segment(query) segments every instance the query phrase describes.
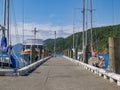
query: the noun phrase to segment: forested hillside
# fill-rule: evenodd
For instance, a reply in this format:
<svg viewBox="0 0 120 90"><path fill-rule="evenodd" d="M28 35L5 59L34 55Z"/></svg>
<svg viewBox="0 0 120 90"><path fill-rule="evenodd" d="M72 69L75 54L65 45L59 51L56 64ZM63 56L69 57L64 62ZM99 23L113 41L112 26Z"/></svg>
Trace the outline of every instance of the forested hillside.
<svg viewBox="0 0 120 90"><path fill-rule="evenodd" d="M97 52L102 52L107 46L108 48L108 38L111 37L120 37L120 25L113 25L115 26L111 26L99 27L93 28L93 42L95 49ZM66 49L72 48L73 46L73 35L70 36L66 37L68 38L57 38L56 41L56 51L57 53L61 53ZM82 48L82 32L78 32L80 33L75 33L75 48L78 48L80 51ZM46 45L48 50L52 52L53 52L54 43L54 39L47 39L46 41L45 39L45 43ZM90 40L91 42L90 38L91 34L90 33L90 28L87 33L88 37L88 45L90 45Z"/></svg>

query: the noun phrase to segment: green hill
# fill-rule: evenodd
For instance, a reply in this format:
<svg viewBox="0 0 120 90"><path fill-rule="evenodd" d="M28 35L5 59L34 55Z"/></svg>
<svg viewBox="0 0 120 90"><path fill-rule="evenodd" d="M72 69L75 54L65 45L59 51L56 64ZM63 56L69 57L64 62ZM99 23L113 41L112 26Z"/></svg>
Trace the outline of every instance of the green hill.
<svg viewBox="0 0 120 90"><path fill-rule="evenodd" d="M115 25L113 26L109 26L99 27L93 28L93 43L96 51L101 52L107 47L108 47L108 38L111 37L120 37L120 25ZM56 49L57 53L61 53L62 52L66 49L69 49L73 47L73 43L72 45L73 40L73 36L71 36L73 35L69 36L66 38L57 38L56 41ZM75 33L75 48L77 48L81 50L82 48L82 32L78 32L80 33ZM46 42L45 43L46 45L48 50L52 52L53 52L54 42L54 40L52 39L48 39L44 41ZM90 38L91 34L90 35L90 30L89 28L87 33L88 35L88 45L90 45L90 40L91 42Z"/></svg>

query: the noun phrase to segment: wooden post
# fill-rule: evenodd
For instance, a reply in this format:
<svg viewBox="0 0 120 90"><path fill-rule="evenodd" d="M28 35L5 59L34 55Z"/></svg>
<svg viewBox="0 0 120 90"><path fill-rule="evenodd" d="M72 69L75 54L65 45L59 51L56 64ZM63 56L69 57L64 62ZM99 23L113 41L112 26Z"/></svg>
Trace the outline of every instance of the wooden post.
<svg viewBox="0 0 120 90"><path fill-rule="evenodd" d="M70 52L68 48L68 57L70 57Z"/></svg>
<svg viewBox="0 0 120 90"><path fill-rule="evenodd" d="M74 53L72 49L70 49L71 54L70 57L73 58L73 53Z"/></svg>
<svg viewBox="0 0 120 90"><path fill-rule="evenodd" d="M35 53L35 49L33 45L31 45L30 50L30 64L34 62Z"/></svg>
<svg viewBox="0 0 120 90"><path fill-rule="evenodd" d="M109 40L109 48L110 62L110 70L118 74L120 74L120 38L116 38L110 37Z"/></svg>
<svg viewBox="0 0 120 90"><path fill-rule="evenodd" d="M71 50L69 48L69 56L71 59Z"/></svg>
<svg viewBox="0 0 120 90"><path fill-rule="evenodd" d="M83 50L83 62L86 63L86 47L84 47Z"/></svg>
<svg viewBox="0 0 120 90"><path fill-rule="evenodd" d="M75 49L75 58L77 61L78 57L78 49Z"/></svg>
<svg viewBox="0 0 120 90"><path fill-rule="evenodd" d="M88 63L88 59L89 51L89 46L87 44L86 47L85 57L86 57L85 63L89 64Z"/></svg>

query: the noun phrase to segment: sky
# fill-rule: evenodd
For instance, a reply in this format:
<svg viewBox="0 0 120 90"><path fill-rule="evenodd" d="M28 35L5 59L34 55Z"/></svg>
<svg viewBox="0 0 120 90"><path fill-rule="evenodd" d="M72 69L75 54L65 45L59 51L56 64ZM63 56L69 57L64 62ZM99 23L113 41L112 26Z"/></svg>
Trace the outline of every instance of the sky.
<svg viewBox="0 0 120 90"><path fill-rule="evenodd" d="M32 29L33 30L36 26L36 28L38 31L37 35L36 37L44 40L50 38L54 38L54 31L56 31L57 38L58 37L67 37L73 33L73 20L74 22L75 32L81 32L82 30L82 12L81 14L82 8L82 1L84 0L10 0L10 14L10 22L11 38L13 43L23 42L23 28L24 30L24 40L35 37L33 35ZM93 27L98 27L111 25L120 24L120 4L119 6L120 0L93 0ZM2 26L3 22L3 1L5 0L0 0L0 23ZM88 9L88 28L90 28L90 13ZM88 0L88 7L90 7L90 0Z"/></svg>

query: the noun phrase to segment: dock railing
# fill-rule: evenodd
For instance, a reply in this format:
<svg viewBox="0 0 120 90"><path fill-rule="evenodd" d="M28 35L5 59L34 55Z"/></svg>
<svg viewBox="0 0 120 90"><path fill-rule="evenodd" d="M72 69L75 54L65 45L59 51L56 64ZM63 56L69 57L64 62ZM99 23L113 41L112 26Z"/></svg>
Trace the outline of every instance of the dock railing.
<svg viewBox="0 0 120 90"><path fill-rule="evenodd" d="M50 56L47 57L42 59L41 59L29 65L19 69L0 69L0 76L18 76L27 75L34 70L40 65L46 61L50 58L52 57Z"/></svg>
<svg viewBox="0 0 120 90"><path fill-rule="evenodd" d="M82 62L71 58L66 56L62 56L65 58L71 61L72 62L73 62L78 65L84 68L85 69L90 71L96 74L97 74L105 79L109 79L110 82L116 82L119 87L120 85L120 75L112 72L110 72L107 70L106 70L92 66L88 64Z"/></svg>

